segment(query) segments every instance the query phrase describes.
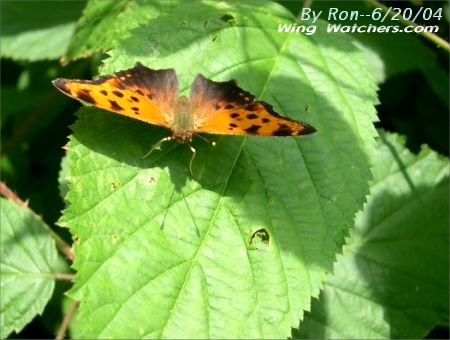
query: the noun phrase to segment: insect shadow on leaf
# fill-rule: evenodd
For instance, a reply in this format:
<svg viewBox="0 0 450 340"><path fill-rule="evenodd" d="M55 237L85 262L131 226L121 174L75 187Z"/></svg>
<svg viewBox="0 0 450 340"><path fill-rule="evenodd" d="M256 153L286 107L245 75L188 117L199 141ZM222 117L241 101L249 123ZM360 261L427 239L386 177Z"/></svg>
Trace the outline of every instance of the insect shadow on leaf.
<svg viewBox="0 0 450 340"><path fill-rule="evenodd" d="M186 200L186 198L183 192L182 188L180 188L179 191L183 197L183 201L185 202L187 209L191 217L195 227L197 236L200 237L200 232L195 220L195 219L189 206ZM171 206L175 192L176 192L179 190L173 190L168 204L164 214L163 221L162 221L160 229L163 231L166 218Z"/></svg>
<svg viewBox="0 0 450 340"><path fill-rule="evenodd" d="M142 156L142 160L148 157L155 150L161 150L161 145L165 142L169 141L176 140L176 137L172 136L168 136L163 138L156 142L146 154ZM193 176L192 167L196 154L196 149L189 143L184 143L187 144L192 154L189 164L189 171L192 178ZM215 147L216 145L215 141L211 141L204 136L197 134L192 135L198 137L201 139L211 145L211 147Z"/></svg>

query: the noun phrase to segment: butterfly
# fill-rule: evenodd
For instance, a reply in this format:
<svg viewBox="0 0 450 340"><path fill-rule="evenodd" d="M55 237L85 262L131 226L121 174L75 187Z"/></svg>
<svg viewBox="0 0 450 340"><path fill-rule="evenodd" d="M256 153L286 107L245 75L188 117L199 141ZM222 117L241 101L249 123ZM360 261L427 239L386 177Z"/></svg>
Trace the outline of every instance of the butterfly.
<svg viewBox="0 0 450 340"><path fill-rule="evenodd" d="M269 103L256 100L252 94L240 88L234 80L222 82L211 81L200 74L194 80L189 97L178 95L178 80L174 69L164 69L156 70L148 68L140 63L136 63L133 68L117 72L112 75L100 76L92 80L63 79L59 78L52 82L55 87L63 93L77 100L91 104L97 107L151 124L165 127L171 131L172 135L161 140L153 146L149 153L163 142L173 140L189 144L194 136L200 133L227 135L283 136L299 136L313 133L317 130L310 125L290 118L284 117L277 113ZM190 145L194 158L195 149Z"/></svg>

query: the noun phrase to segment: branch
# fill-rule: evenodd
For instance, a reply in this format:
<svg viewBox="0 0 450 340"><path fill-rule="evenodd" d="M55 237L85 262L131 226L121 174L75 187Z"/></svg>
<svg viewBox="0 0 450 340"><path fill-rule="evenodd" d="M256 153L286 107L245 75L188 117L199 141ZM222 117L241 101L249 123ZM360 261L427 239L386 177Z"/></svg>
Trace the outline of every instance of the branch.
<svg viewBox="0 0 450 340"><path fill-rule="evenodd" d="M28 208L28 201L22 201L4 182L0 181L0 194L2 195L6 198L14 202L18 205L22 207Z"/></svg>
<svg viewBox="0 0 450 340"><path fill-rule="evenodd" d="M63 340L66 334L68 326L69 326L70 322L78 307L79 303L78 301L73 301L69 307L58 331L55 339L58 340Z"/></svg>
<svg viewBox="0 0 450 340"><path fill-rule="evenodd" d="M75 275L74 274L62 273L55 273L57 272L51 274L51 275L55 280L68 281L73 281L75 277Z"/></svg>

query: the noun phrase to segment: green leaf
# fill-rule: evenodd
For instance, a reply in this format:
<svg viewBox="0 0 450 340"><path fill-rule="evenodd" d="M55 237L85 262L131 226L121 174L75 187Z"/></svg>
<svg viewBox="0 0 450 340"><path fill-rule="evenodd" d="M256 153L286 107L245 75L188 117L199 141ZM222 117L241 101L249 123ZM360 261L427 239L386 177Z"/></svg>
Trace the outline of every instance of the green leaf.
<svg viewBox="0 0 450 340"><path fill-rule="evenodd" d="M75 33L64 59L71 60L89 56L96 52L108 50L113 46L113 42L124 35L131 29L151 20L159 14L159 10L155 7L156 1L151 2L147 1L138 0L130 2L129 0L91 0L86 7L81 18L77 24ZM166 5L171 2L166 0L162 0L161 3Z"/></svg>
<svg viewBox="0 0 450 340"><path fill-rule="evenodd" d="M140 26L116 43L102 72L107 73L133 66L138 61L152 68L175 67L179 76L181 92L186 93L197 72L215 80L236 79L243 88L272 104L279 113L311 123L320 132L304 138L221 137L207 136L218 143L215 149L199 139L193 142L197 155L193 165L193 178L189 174L190 149L182 144L167 143L145 160L141 159L153 143L167 134L165 130L93 108L81 109L69 146L62 183L69 182L68 205L60 222L69 227L76 239L74 267L79 270L70 296L81 301L78 317L74 321L72 337L237 338L288 337L309 305L311 296L317 296L358 210L362 207L368 188L370 160L374 151L374 122L375 84L361 53L344 34L330 38L321 24L316 35L310 37L299 34L278 33L278 25L296 21L284 8L276 4L256 2L233 4L214 2L183 2L147 25Z"/></svg>
<svg viewBox="0 0 450 340"><path fill-rule="evenodd" d="M393 134L383 135L381 139L374 169L374 178L369 199L362 213L358 214L354 231L335 267L333 275L329 277L319 299L313 302L311 313L306 315L300 326L299 338L423 338L439 321L448 320L449 306L448 288L449 284L449 233L448 229L449 217L449 162L426 147L416 156L405 148L403 138Z"/></svg>
<svg viewBox="0 0 450 340"><path fill-rule="evenodd" d="M78 18L85 3L84 1L70 1L64 2L48 1L1 1L1 31L2 33L0 41L2 46L1 51L1 57L19 60L37 61L41 60L56 59L62 56L66 51L75 28L75 20Z"/></svg>
<svg viewBox="0 0 450 340"><path fill-rule="evenodd" d="M38 314L41 314L52 295L55 282L52 273L53 269L58 263L57 253L54 241L49 234L47 227L40 218L35 215L29 210L1 197L0 200L1 204L0 253L0 279L1 283L0 316L1 325L0 332L0 338L7 338L13 331L18 332Z"/></svg>

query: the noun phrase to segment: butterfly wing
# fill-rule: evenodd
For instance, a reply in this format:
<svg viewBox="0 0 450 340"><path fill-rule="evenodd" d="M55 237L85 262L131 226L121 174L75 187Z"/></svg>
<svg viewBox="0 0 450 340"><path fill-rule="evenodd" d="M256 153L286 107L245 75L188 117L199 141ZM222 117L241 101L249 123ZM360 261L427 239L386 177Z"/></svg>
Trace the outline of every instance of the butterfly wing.
<svg viewBox="0 0 450 340"><path fill-rule="evenodd" d="M190 109L194 117L194 132L201 132L213 134L238 135L281 136L298 136L312 133L317 130L310 125L280 115L274 111L271 105L262 101L257 101L253 95L237 86L236 81L218 82L212 81L198 74L192 86L190 98Z"/></svg>
<svg viewBox="0 0 450 340"><path fill-rule="evenodd" d="M175 71L174 69L151 70L138 62L133 68L118 72L110 76L101 76L93 80L83 80L57 79L53 81L53 85L59 90L65 94L80 101L89 103L97 107L114 112L152 124L170 128L173 121L174 109L178 93L178 83Z"/></svg>

